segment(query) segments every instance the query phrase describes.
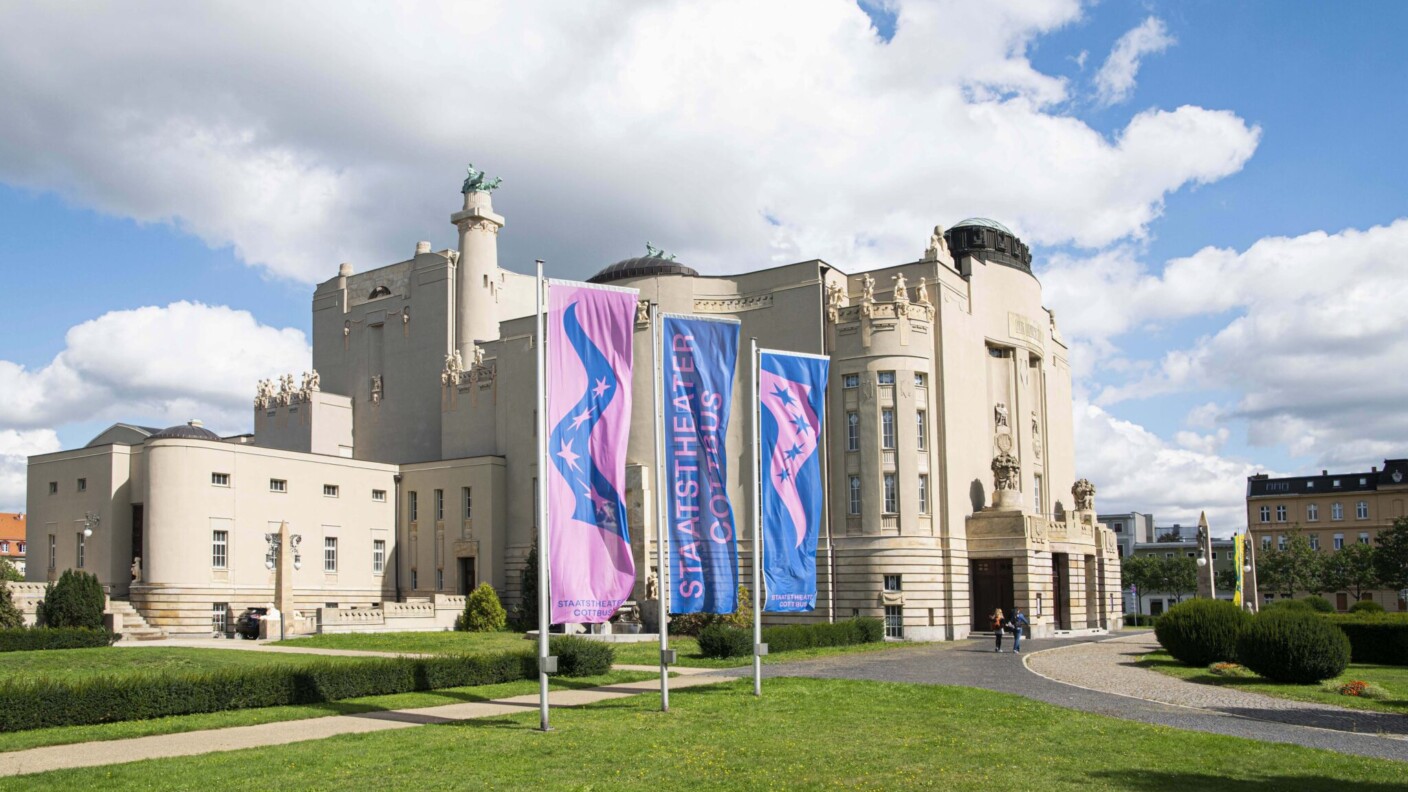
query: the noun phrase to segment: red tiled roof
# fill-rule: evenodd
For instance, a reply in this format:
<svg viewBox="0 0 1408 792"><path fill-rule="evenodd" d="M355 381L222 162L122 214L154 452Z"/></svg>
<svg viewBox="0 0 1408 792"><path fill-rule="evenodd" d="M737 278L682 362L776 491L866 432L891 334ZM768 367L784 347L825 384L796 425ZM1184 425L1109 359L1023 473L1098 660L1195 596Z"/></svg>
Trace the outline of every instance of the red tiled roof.
<svg viewBox="0 0 1408 792"><path fill-rule="evenodd" d="M0 556L7 556L20 557L27 554L20 551L19 544L26 541L26 515L13 513L0 513L0 547L5 548L0 551Z"/></svg>

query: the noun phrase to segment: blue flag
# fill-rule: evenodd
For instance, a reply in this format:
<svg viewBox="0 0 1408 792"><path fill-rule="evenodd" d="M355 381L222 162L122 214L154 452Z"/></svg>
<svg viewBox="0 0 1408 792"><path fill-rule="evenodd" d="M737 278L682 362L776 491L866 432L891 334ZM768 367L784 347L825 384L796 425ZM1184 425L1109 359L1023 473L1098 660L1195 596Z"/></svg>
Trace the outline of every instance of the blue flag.
<svg viewBox="0 0 1408 792"><path fill-rule="evenodd" d="M767 597L763 607L765 612L794 612L814 610L816 598L816 552L823 508L823 485L819 452L829 360L821 357L764 351L760 354L759 391L762 487L762 521L764 576Z"/></svg>
<svg viewBox="0 0 1408 792"><path fill-rule="evenodd" d="M666 316L663 323L663 380L667 498L670 541L671 613L734 613L737 609L737 549L734 513L728 496L725 445L728 428L740 327L732 321Z"/></svg>

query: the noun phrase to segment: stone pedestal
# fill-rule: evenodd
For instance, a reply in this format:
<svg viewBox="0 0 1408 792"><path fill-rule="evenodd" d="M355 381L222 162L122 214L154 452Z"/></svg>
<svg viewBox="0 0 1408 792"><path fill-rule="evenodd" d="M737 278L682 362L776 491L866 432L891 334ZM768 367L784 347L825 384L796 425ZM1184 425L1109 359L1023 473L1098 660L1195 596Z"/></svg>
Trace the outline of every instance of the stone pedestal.
<svg viewBox="0 0 1408 792"><path fill-rule="evenodd" d="M641 631L648 633L659 633L659 601L653 599L643 601L640 607Z"/></svg>
<svg viewBox="0 0 1408 792"><path fill-rule="evenodd" d="M1022 501L1021 492L1017 490L995 490L993 496L993 504L992 508L999 511L1020 511L1022 508Z"/></svg>

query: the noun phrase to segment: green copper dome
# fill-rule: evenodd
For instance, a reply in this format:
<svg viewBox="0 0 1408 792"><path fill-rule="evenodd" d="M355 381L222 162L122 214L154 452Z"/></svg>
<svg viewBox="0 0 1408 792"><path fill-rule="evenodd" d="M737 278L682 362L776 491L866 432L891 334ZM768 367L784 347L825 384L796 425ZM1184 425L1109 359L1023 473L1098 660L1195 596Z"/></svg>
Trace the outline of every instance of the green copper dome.
<svg viewBox="0 0 1408 792"><path fill-rule="evenodd" d="M1012 236L1017 236L1003 224L988 218L978 217L974 217L961 220L953 226L954 228L969 227L981 227L994 229Z"/></svg>

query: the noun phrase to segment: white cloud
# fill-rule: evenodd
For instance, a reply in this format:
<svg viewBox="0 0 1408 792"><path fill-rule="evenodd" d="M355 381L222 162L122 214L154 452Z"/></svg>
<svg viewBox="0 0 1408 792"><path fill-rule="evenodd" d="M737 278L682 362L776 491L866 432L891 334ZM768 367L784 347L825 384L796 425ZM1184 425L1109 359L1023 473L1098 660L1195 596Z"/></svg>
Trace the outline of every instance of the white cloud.
<svg viewBox="0 0 1408 792"><path fill-rule="evenodd" d="M236 5L133 3L120 6L15 5L0 12L0 181L62 193L77 203L146 222L169 222L278 276L311 283L331 276L342 259L363 269L407 257L416 238L453 244L448 218L466 159L505 177L495 205L508 218L500 258L508 266L544 257L559 275L582 275L637 250L648 237L705 271L731 271L817 255L849 268L918 256L930 227L976 214L1000 217L1032 243L1099 245L1144 235L1169 192L1237 172L1256 149L1259 132L1231 113L1191 107L1143 112L1111 140L1057 109L1070 97L1066 81L1033 68L1026 52L1040 36L1080 19L1080 3L884 3L899 13L895 37L882 43L862 9L847 0L757 4L732 3L417 5L413 14L400 7L315 3L256 8Z"/></svg>
<svg viewBox="0 0 1408 792"><path fill-rule="evenodd" d="M65 348L45 367L34 370L0 359L0 379L9 385L7 399L0 401L0 433L9 432L31 444L55 435L52 428L73 422L103 420L153 423L164 426L199 417L216 432L231 433L249 430L256 379L307 369L312 355L303 332L260 325L249 312L178 301L167 306L110 312L68 330Z"/></svg>
<svg viewBox="0 0 1408 792"><path fill-rule="evenodd" d="M1168 32L1162 20L1151 16L1140 25L1130 30L1118 39L1109 56L1094 77L1098 103L1108 106L1125 102L1133 92L1142 58L1146 55L1162 52L1177 42Z"/></svg>
<svg viewBox="0 0 1408 792"><path fill-rule="evenodd" d="M53 452L60 449L60 443L54 431L46 429L20 431L12 429L2 429L0 433L0 511L11 512L25 512L26 494L27 456Z"/></svg>

